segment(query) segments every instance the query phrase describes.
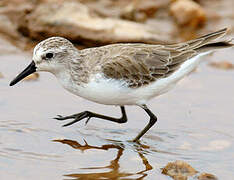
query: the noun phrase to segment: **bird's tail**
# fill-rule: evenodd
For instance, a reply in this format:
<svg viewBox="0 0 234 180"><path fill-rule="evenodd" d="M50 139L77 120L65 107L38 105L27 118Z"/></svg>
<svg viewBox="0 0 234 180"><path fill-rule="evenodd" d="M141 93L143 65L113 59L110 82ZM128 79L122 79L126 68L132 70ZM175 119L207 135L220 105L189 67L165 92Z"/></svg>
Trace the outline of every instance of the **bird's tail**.
<svg viewBox="0 0 234 180"><path fill-rule="evenodd" d="M210 50L226 48L234 46L233 42L232 44L233 38L229 40L215 41L216 39L221 37L225 35L227 31L227 28L225 28L220 30L206 35L191 41L187 42L189 45L189 43L191 44L196 43L193 41L199 42L199 44L198 45L194 47L194 51L195 50L200 53L210 51Z"/></svg>
<svg viewBox="0 0 234 180"><path fill-rule="evenodd" d="M218 49L233 47L234 45L232 42L233 40L232 38L231 40L225 41L212 42L200 47L196 49L198 52L206 52L211 50Z"/></svg>
<svg viewBox="0 0 234 180"><path fill-rule="evenodd" d="M175 49L179 51L183 51L185 52L190 50L194 50L198 53L208 52L208 51L216 49L225 48L229 47L234 46L234 45L232 42L233 39L227 41L221 40L223 41L217 41L216 39L221 37L225 35L227 31L227 28L225 28L218 31L210 33L195 39L185 42L177 44L174 44L166 46L167 48L171 49Z"/></svg>

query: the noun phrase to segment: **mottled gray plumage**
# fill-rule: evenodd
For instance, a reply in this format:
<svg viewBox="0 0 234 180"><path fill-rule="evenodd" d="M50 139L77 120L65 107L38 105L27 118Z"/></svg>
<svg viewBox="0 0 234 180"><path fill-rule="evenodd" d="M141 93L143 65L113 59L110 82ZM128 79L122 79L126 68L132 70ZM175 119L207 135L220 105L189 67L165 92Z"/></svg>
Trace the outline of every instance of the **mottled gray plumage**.
<svg viewBox="0 0 234 180"><path fill-rule="evenodd" d="M92 48L79 51L79 58L75 61L72 62L71 71L75 80L82 81L87 83L90 75L100 72L104 73L105 77L119 80L123 80L127 82L129 87L135 88L150 84L150 83L159 79L167 77L178 69L183 62L201 53L218 48L222 48L232 46L228 41L211 42L225 33L227 29L223 29L221 30L187 42L173 45L161 45L137 44L114 44L96 48Z"/></svg>

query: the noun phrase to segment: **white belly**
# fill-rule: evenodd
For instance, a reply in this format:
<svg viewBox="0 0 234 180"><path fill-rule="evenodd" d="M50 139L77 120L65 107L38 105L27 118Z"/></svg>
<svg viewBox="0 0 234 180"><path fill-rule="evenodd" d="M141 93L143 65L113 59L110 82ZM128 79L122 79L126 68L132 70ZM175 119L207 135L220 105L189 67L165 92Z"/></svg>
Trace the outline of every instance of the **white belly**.
<svg viewBox="0 0 234 180"><path fill-rule="evenodd" d="M158 80L149 85L138 88L128 88L126 82L113 79L109 79L105 78L102 74L98 74L93 77L87 85L81 86L73 85L69 84L65 84L61 82L66 89L75 94L84 98L101 104L114 105L141 105L146 103L150 99L154 97L162 94L166 92L172 88L177 82L190 72L199 64L200 60L199 58L208 53L203 53L183 63L179 69L171 75L169 77Z"/></svg>

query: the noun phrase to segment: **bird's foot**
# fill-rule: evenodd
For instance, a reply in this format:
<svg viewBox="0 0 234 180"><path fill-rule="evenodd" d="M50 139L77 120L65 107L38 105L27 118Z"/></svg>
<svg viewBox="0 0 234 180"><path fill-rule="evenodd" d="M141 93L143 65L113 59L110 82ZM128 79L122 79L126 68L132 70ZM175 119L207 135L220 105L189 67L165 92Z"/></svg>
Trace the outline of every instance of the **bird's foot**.
<svg viewBox="0 0 234 180"><path fill-rule="evenodd" d="M91 117L93 117L91 112L87 111L82 112L77 114L75 114L68 116L63 116L59 115L56 117L54 119L62 121L62 120L73 119L74 119L74 120L68 123L63 125L63 127L68 126L80 121L85 118L87 118L87 119L85 123L86 124L88 123Z"/></svg>
<svg viewBox="0 0 234 180"><path fill-rule="evenodd" d="M73 119L79 114L73 114L75 115L66 116L56 115L58 116L52 119L54 119L62 121L65 120L69 119Z"/></svg>

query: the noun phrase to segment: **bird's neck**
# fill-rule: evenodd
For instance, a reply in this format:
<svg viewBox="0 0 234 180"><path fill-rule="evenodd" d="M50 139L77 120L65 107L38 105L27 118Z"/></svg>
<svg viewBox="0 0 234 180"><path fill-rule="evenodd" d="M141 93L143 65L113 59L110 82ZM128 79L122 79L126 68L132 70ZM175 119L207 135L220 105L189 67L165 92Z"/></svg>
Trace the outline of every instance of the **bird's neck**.
<svg viewBox="0 0 234 180"><path fill-rule="evenodd" d="M89 81L89 77L88 70L89 72L89 67L87 67L86 63L82 62L82 60L75 59L77 60L71 61L69 64L68 63L66 68L59 68L59 70L52 72L56 77L59 81L62 86L69 91L73 91L74 90L77 92L80 87L81 87Z"/></svg>
<svg viewBox="0 0 234 180"><path fill-rule="evenodd" d="M55 75L59 82L62 86L64 88L72 93L74 93L78 92L79 86L80 85L76 83L73 79L72 74L68 71L67 71L63 70L65 71L60 71L56 73L52 73Z"/></svg>

